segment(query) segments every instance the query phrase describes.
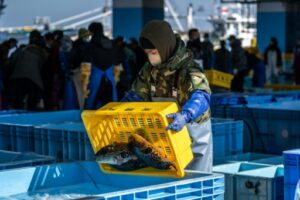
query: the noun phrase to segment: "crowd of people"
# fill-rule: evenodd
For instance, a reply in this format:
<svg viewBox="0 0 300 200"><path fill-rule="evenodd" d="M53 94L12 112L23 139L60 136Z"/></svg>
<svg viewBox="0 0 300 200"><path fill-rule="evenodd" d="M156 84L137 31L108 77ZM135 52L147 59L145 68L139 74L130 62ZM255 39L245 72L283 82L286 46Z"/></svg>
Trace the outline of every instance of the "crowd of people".
<svg viewBox="0 0 300 200"><path fill-rule="evenodd" d="M66 96L70 90L67 86L73 81L73 76L80 67L82 63L92 63L92 72L103 72L104 75L97 89L95 98L103 104L112 101L111 90L113 86L117 86L118 98L122 97L145 62L147 58L136 39L132 38L126 43L123 37L118 37L112 40L105 36L102 23L94 22L89 25L87 29L83 28L79 29L77 39L74 41L62 31L59 30L47 33L43 35L38 30L34 30L30 33L28 45L17 45L18 41L13 38L3 42L0 46L1 88L1 105L2 109L6 109L11 108L16 109L41 110L47 110L47 111L64 109L64 104L68 104ZM107 72L113 70L116 82L111 84L111 78ZM11 49L15 49L11 55ZM79 106L74 106L74 110ZM96 106L93 102L92 107ZM67 105L66 107L71 108Z"/></svg>
<svg viewBox="0 0 300 200"><path fill-rule="evenodd" d="M70 91L75 87L73 83L75 74L79 71L82 63L92 63L91 75L97 74L90 81L89 95L93 97L86 108L93 109L112 101L120 100L129 89L131 84L137 76L140 70L148 59L138 40L133 37L126 41L121 35L112 40L105 36L102 24L98 22L93 22L86 28L79 29L76 41L74 41L62 31L58 30L42 35L39 31L35 30L30 33L28 45L18 45L18 41L13 38L4 41L0 46L0 73L1 109L12 109L44 110L48 111L64 109L64 108L75 109L79 108L78 101L70 108ZM191 29L188 33L189 39L185 46L192 51L195 61L205 70L214 69L235 75L232 84L232 91L243 91L243 85L247 77L251 77L251 87L261 87L266 83L277 83L279 75L282 71L282 57L276 38L271 38L269 46L265 50L263 59L257 55L257 51L248 51L242 48L240 40L233 35L226 41L221 39L219 48L215 50L208 33L204 34L202 39L200 33L197 29ZM300 37L294 50L293 62L294 76L296 84L300 84Z"/></svg>
<svg viewBox="0 0 300 200"><path fill-rule="evenodd" d="M230 36L227 41L221 40L218 49L214 50L213 44L210 42L208 34L204 34L204 39L202 43L198 29L191 29L189 32L189 40L187 43L187 47L191 49L194 55L194 58L200 62L204 69L215 69L227 73L233 74L234 76L231 89L233 91L242 92L244 83L249 87L263 87L265 84L280 83L280 76L283 72L283 68L282 53L278 45L278 40L274 37L272 37L268 46L265 50L263 56L260 56L257 48L248 48L246 49L242 48L240 40L234 36ZM294 80L296 84L299 84L300 76L300 38L299 38L293 52L292 67L294 71ZM246 81L250 79L252 81Z"/></svg>

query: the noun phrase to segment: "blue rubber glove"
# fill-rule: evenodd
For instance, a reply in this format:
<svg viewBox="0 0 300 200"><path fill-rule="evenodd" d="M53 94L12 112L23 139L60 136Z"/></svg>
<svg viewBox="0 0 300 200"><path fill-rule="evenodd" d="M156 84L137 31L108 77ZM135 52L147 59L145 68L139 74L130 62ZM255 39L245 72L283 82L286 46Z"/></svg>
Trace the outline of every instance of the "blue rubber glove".
<svg viewBox="0 0 300 200"><path fill-rule="evenodd" d="M189 122L190 118L190 113L187 111L181 111L181 112L169 114L165 117L170 118L174 119L173 120L173 122L166 127L166 130L173 130L177 132L181 130L185 124L186 125Z"/></svg>
<svg viewBox="0 0 300 200"><path fill-rule="evenodd" d="M126 94L122 99L120 102L141 102L145 100L140 96L140 95L135 92L131 90L132 91L130 91L127 93Z"/></svg>
<svg viewBox="0 0 300 200"><path fill-rule="evenodd" d="M183 106L180 112L167 115L167 118L171 118L174 119L172 123L165 129L167 130L173 130L177 132L181 130L183 126L201 116L204 112L208 110L210 101L210 95L207 93L201 90L195 90L192 94L190 98Z"/></svg>

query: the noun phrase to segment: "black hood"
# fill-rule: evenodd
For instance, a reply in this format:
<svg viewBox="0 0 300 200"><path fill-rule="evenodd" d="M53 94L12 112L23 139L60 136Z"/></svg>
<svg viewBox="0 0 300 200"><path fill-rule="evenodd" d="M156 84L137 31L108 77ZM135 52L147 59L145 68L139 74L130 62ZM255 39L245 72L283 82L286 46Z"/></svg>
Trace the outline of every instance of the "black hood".
<svg viewBox="0 0 300 200"><path fill-rule="evenodd" d="M146 24L143 30L140 35L140 38L144 38L150 41L153 45L158 51L160 55L162 62L163 63L169 59L173 55L176 45L176 38L174 33L169 23L162 21L158 20L154 20Z"/></svg>

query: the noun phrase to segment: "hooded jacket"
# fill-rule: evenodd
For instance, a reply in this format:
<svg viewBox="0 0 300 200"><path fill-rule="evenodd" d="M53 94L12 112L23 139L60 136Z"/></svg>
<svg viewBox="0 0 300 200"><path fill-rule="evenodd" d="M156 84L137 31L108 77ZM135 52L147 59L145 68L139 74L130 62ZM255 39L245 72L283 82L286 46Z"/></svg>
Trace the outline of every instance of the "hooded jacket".
<svg viewBox="0 0 300 200"><path fill-rule="evenodd" d="M166 62L173 54L175 49L176 43L176 38L171 27L168 23L164 21L155 20L150 22L144 27L144 28L140 35L140 38L144 38L150 41L158 51L161 57L162 63Z"/></svg>
<svg viewBox="0 0 300 200"><path fill-rule="evenodd" d="M161 56L162 62L161 64L155 67L151 65L149 61L145 63L137 78L134 82L131 90L135 92L142 97L144 101L151 101L151 97L160 97L173 98L174 94L174 87L176 90L176 99L180 106L181 106L189 99L191 94L196 90L201 90L206 92L209 94L211 93L208 82L205 76L201 71L200 67L194 62L192 52L186 48L184 43L179 36L174 34L170 26L166 22L158 23L155 20L155 23L148 23L140 36L149 40L158 50ZM209 116L210 111L208 111L198 120L198 122L206 120ZM154 87L156 91L152 91ZM155 28L155 31L151 30ZM175 44L173 41L175 38Z"/></svg>
<svg viewBox="0 0 300 200"><path fill-rule="evenodd" d="M47 59L47 54L45 50L38 46L34 44L30 44L30 45L24 48L24 49L17 58L15 68L11 78L14 79L26 78L31 80L33 82L42 90L44 89L44 85L42 79L42 70L45 65L45 63Z"/></svg>

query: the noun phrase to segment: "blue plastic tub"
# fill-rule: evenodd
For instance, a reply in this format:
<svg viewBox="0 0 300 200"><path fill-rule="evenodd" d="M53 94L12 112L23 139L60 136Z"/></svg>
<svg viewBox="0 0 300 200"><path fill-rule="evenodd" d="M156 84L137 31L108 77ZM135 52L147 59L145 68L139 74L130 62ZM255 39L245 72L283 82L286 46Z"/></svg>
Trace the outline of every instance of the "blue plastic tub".
<svg viewBox="0 0 300 200"><path fill-rule="evenodd" d="M295 195L297 187L297 185L290 184L286 184L285 182L284 187L284 200L295 200ZM296 200L298 200L297 198Z"/></svg>
<svg viewBox="0 0 300 200"><path fill-rule="evenodd" d="M25 151L34 151L34 139L33 132L34 126L41 125L52 124L56 124L70 122L81 122L81 112L77 110L75 111L71 111L49 112L37 113L17 115L16 116L12 115L0 117L0 150L9 150L22 152Z"/></svg>
<svg viewBox="0 0 300 200"><path fill-rule="evenodd" d="M264 104L260 104L248 105L249 108L262 109L282 110L299 111L300 111L300 101L287 101L285 102L280 102Z"/></svg>
<svg viewBox="0 0 300 200"><path fill-rule="evenodd" d="M29 112L25 110L2 110L1 112L0 110L0 115L1 117L6 116L12 115L25 114Z"/></svg>
<svg viewBox="0 0 300 200"><path fill-rule="evenodd" d="M283 182L284 174L284 168L279 166L271 166L273 167L259 168L261 169L252 170L241 172L236 174L236 194L234 199L240 200L241 199L253 199L276 200L284 200L284 186Z"/></svg>
<svg viewBox="0 0 300 200"><path fill-rule="evenodd" d="M236 193L237 195L236 187L237 189L236 182L236 174L247 171L258 169L262 168L269 167L269 165L253 163L240 162L238 163L234 163L221 165L215 166L213 168L213 172L216 173L221 173L225 175L225 198L223 199L238 200L240 199L236 199Z"/></svg>
<svg viewBox="0 0 300 200"><path fill-rule="evenodd" d="M283 165L283 156L276 156L268 158L267 158L255 160L252 162L259 163L273 165Z"/></svg>
<svg viewBox="0 0 300 200"><path fill-rule="evenodd" d="M55 125L50 125L38 127L35 127L34 132L35 137L34 142L35 152L45 155L50 155L56 157L58 161L86 160L94 160L94 153L88 137L83 123L79 122L80 123L67 123Z"/></svg>
<svg viewBox="0 0 300 200"><path fill-rule="evenodd" d="M283 157L281 156L277 156L269 154L250 153L242 153L244 154L240 154L224 157L226 158L219 159L215 159L214 157L214 165L218 165L223 164L237 162L248 162L265 164L276 165L282 165L283 163Z"/></svg>
<svg viewBox="0 0 300 200"><path fill-rule="evenodd" d="M105 200L165 200L194 199L213 199L220 200L224 199L224 176L217 174L208 174L192 171L187 171L186 175L183 179L142 176L136 176L109 174L104 174L99 168L98 164L94 162L78 162L76 163L60 164L11 170L0 172L0 198L25 199L71 199L80 198L91 199L93 198Z"/></svg>
<svg viewBox="0 0 300 200"><path fill-rule="evenodd" d="M0 150L0 170L1 170L24 167L29 166L41 165L46 164L50 164L55 162L55 158L53 157L47 156L43 156L35 153L29 152L23 153L17 152L13 152Z"/></svg>
<svg viewBox="0 0 300 200"><path fill-rule="evenodd" d="M294 185L296 185L300 179L300 149L298 149L294 150L284 151L284 158L285 174L285 178L284 180L285 184Z"/></svg>
<svg viewBox="0 0 300 200"><path fill-rule="evenodd" d="M213 94L211 98L211 104L212 106L217 105L224 105L231 106L229 105L253 104L270 103L273 101L273 97L272 94L266 94L250 93L246 94L240 93L227 93L223 94Z"/></svg>
<svg viewBox="0 0 300 200"><path fill-rule="evenodd" d="M245 125L244 139L245 149L247 151L257 151L264 152L270 154L276 154L280 155L282 151L299 147L300 141L300 136L299 132L300 128L300 101L293 101L289 102L266 104L260 104L245 106L234 106L223 108L224 117L228 118L232 118L244 121Z"/></svg>
<svg viewBox="0 0 300 200"><path fill-rule="evenodd" d="M212 118L212 122L213 142L213 149L214 159L222 159L227 156L238 154L243 152L243 122L230 119L229 119Z"/></svg>

